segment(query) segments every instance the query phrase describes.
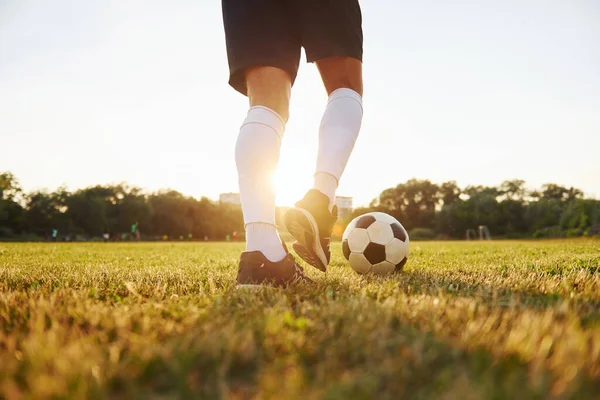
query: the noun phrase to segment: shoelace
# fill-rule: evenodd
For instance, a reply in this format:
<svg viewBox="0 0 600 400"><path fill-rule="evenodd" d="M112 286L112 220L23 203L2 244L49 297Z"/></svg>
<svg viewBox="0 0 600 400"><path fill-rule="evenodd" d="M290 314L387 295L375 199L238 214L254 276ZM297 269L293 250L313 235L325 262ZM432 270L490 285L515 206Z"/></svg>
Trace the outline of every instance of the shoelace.
<svg viewBox="0 0 600 400"><path fill-rule="evenodd" d="M301 277L306 277L304 270L296 261L294 257L289 253L288 252L288 256L293 263L294 264L295 272L295 273Z"/></svg>
<svg viewBox="0 0 600 400"><path fill-rule="evenodd" d="M304 269L299 265L296 262L295 264L295 268L296 274L301 275L299 276L305 277Z"/></svg>

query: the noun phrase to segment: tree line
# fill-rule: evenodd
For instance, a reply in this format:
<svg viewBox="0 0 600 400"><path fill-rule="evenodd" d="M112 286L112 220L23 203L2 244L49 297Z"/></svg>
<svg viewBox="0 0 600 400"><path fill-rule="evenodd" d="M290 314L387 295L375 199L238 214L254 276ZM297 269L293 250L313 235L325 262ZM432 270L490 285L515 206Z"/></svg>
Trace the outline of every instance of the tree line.
<svg viewBox="0 0 600 400"><path fill-rule="evenodd" d="M545 237L569 237L600 234L600 201L586 198L581 190L552 183L545 184L538 190L530 191L526 189L525 181L518 179L504 181L498 186L489 186L473 185L461 188L453 181L436 184L426 180L412 179L406 182L385 190L367 207L355 210L353 216L369 211L380 211L388 213L397 218L412 233L411 237L431 238L435 237L452 238L464 238L467 230L476 229L481 225L486 226L493 236L506 238Z"/></svg>
<svg viewBox="0 0 600 400"><path fill-rule="evenodd" d="M143 239L182 238L221 240L235 232L243 232L243 219L240 207L212 201L205 197L198 199L184 195L174 190L165 190L147 194L139 188L125 184L111 185L98 185L74 191L69 191L62 187L53 192L39 191L24 193L21 189L18 181L11 173L2 173L0 177L0 237L49 238L55 229L58 233L58 238L64 240L99 238L106 234L110 235L111 240L127 238L133 224L139 227Z"/></svg>
<svg viewBox="0 0 600 400"><path fill-rule="evenodd" d="M41 191L25 193L14 175L8 172L0 174L0 239L31 240L50 237L53 231L59 232L59 238L97 239L107 233L113 239L119 235L130 233L133 223L139 228L144 239L182 238L222 240L236 232L243 238L243 218L240 206L213 201L205 197L196 199L172 190L164 190L147 194L139 188L125 184L99 185L73 191L62 187L53 192ZM582 190L551 183L543 185L539 190L528 191L523 180L507 180L497 186L469 186L461 188L453 181L436 184L426 180L411 179L392 188L386 189L366 207L356 209L339 222L335 231L338 236L353 217L369 211L383 211L395 217L407 228L413 239L452 238L464 238L467 230L486 225L494 237L516 238L527 237L555 237L593 235L600 235L600 201L584 197Z"/></svg>

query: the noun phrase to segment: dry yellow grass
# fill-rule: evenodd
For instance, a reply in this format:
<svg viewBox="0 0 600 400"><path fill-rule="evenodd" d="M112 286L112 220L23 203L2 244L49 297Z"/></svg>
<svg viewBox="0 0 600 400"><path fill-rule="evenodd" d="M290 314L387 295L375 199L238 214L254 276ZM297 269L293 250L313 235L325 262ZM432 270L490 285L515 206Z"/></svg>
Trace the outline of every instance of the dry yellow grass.
<svg viewBox="0 0 600 400"><path fill-rule="evenodd" d="M318 285L252 293L235 291L234 281L241 244L0 244L0 399L32 398L329 398L333 399L404 398L486 399L560 398L591 399L600 397L600 241L592 240L467 243L463 242L413 242L410 259L403 274L387 277L365 277L355 274L346 264L336 246L328 275L308 270Z"/></svg>

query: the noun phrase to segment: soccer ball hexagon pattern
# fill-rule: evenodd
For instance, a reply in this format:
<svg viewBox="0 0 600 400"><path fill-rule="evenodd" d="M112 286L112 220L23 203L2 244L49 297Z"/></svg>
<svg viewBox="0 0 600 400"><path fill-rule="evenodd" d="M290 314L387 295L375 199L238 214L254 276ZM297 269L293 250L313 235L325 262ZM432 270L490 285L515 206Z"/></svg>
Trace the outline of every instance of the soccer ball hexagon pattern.
<svg viewBox="0 0 600 400"><path fill-rule="evenodd" d="M344 257L349 261L351 267L357 272L363 274L369 273L378 274L387 274L401 271L408 259L409 247L409 237L404 227L393 217L387 214L379 212L372 212L360 216L351 221L344 233L342 239L342 249Z"/></svg>

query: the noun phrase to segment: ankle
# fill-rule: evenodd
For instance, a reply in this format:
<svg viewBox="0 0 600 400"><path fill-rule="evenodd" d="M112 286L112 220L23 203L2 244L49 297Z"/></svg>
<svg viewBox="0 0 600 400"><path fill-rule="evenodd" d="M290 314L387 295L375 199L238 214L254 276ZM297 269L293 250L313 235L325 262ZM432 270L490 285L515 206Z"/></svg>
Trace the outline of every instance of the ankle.
<svg viewBox="0 0 600 400"><path fill-rule="evenodd" d="M259 251L263 253L266 258L273 262L281 261L287 255L277 231L276 226L268 223L249 223L246 227L246 251Z"/></svg>
<svg viewBox="0 0 600 400"><path fill-rule="evenodd" d="M331 211L335 202L335 194L338 184L336 177L326 172L317 172L314 176L314 183L313 188L317 190L326 195L329 199L329 210Z"/></svg>

